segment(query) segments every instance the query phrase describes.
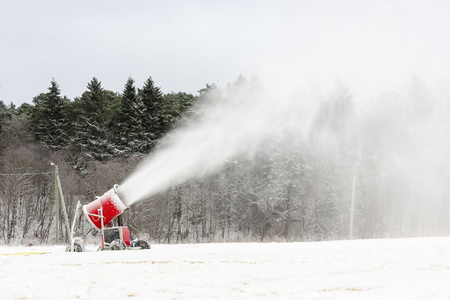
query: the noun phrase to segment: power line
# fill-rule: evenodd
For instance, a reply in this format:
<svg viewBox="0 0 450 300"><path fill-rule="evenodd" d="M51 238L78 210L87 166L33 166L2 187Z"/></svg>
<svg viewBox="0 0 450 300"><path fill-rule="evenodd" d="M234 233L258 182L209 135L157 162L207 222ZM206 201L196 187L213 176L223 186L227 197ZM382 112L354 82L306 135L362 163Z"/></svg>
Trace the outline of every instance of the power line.
<svg viewBox="0 0 450 300"><path fill-rule="evenodd" d="M40 172L38 173L8 173L0 173L0 176L24 176L41 175L45 175L54 174L54 172Z"/></svg>

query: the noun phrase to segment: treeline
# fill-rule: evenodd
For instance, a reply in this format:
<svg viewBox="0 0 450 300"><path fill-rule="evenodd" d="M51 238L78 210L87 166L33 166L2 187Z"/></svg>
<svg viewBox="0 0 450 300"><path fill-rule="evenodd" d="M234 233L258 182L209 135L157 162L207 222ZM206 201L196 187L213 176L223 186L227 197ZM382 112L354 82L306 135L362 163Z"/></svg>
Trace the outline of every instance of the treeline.
<svg viewBox="0 0 450 300"><path fill-rule="evenodd" d="M229 161L221 171L201 180L192 180L133 205L125 214L126 221L134 232L159 242L190 242L270 240L296 241L346 238L350 236L365 238L439 234L448 234L450 222L449 191L447 182L450 178L448 152L450 145L450 95L447 84L433 90L417 79L413 79L403 87L376 95L359 110L348 88L340 84L327 95L308 99L298 95L298 101L318 101L318 109L310 112L313 121L306 136L294 131L287 132L259 146L257 151L242 154ZM54 183L52 162L58 165L70 220L77 202L88 203L117 183L121 183L145 156L158 146L158 142L184 119L203 117L195 104L207 100L220 101L228 93L252 82L241 77L223 89L209 84L196 95L181 93L162 94L150 77L141 88L136 89L133 79L128 79L121 93L104 90L97 79L92 79L81 97L70 100L63 96L56 81L52 79L48 92L35 97L32 105L24 104L18 108L0 103L1 133L0 154L0 231L4 242L54 242ZM81 221L79 231L85 233L91 228Z"/></svg>
<svg viewBox="0 0 450 300"><path fill-rule="evenodd" d="M76 152L99 161L104 161L114 157L124 157L137 154L147 154L155 145L157 140L167 132L170 128L185 112L192 104L194 100L194 95L183 93L174 93L163 95L160 88L156 86L151 78L147 79L142 88L136 89L133 78L128 79L121 94L103 89L100 81L94 78L87 84L87 90L80 96L71 101L61 95L60 89L56 81L52 80L47 93L42 93L33 99L34 106L21 105L21 110L25 111L27 121L35 140L51 150L72 149Z"/></svg>
<svg viewBox="0 0 450 300"><path fill-rule="evenodd" d="M71 100L61 94L60 87L53 78L47 92L34 97L32 104L23 103L18 109L12 104L8 106L0 100L0 121L1 129L0 152L0 179L2 183L0 194L0 204L1 218L0 231L5 242L17 240L23 241L30 238L46 242L54 230L51 226L54 221L54 185L52 178L50 161L58 165L70 215L77 200L90 203L98 193L102 193L123 179L124 174L134 167L137 162L155 147L157 141L179 120L185 116L196 99L193 95L182 92L163 94L150 77L145 81L142 88L136 88L134 80L130 78L126 81L122 94L103 89L100 81L94 78L87 84L87 89L81 96Z"/></svg>

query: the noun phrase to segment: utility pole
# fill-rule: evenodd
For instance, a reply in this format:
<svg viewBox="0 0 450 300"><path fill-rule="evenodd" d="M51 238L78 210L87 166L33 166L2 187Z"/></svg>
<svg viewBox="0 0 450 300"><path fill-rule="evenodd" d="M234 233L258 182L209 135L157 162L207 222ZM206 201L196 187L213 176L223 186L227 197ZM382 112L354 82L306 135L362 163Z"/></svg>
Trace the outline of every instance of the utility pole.
<svg viewBox="0 0 450 300"><path fill-rule="evenodd" d="M55 217L56 231L56 235L55 244L58 244L59 242L59 210L58 187L58 179L57 181L58 175L58 165L51 163L51 165L55 167L55 183L54 181L55 189Z"/></svg>
<svg viewBox="0 0 450 300"><path fill-rule="evenodd" d="M69 237L71 232L69 224L67 212L65 203L65 199L63 193L60 180L59 173L56 178L57 178L57 184L59 192L62 208L62 209L64 216L66 228L66 237Z"/></svg>
<svg viewBox="0 0 450 300"><path fill-rule="evenodd" d="M350 222L349 235L349 239L353 239L354 229L355 213L356 199L355 201L356 195L356 186L358 167L358 163L356 163L354 169L353 179L352 190L351 206L350 211Z"/></svg>
<svg viewBox="0 0 450 300"><path fill-rule="evenodd" d="M59 240L59 205L58 201L60 196L63 213L64 213L66 229L66 236L69 237L71 232L69 224L67 212L65 204L65 201L60 181L59 174L58 165L51 163L51 165L55 166L55 205L56 211L55 215L56 221L56 244L58 244Z"/></svg>

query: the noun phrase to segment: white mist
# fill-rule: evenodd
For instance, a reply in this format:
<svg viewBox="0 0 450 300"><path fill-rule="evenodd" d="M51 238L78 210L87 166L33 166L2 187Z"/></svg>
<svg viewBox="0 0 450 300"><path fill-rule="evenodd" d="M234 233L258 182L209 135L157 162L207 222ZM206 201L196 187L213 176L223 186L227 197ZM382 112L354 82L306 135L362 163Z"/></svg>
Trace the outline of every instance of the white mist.
<svg viewBox="0 0 450 300"><path fill-rule="evenodd" d="M308 131L313 115L311 111L314 106L314 100L304 96L303 101L299 101L299 96L283 96L271 94L267 89L262 88L260 84L252 82L238 89L227 88L225 97L214 97L212 92L197 109L198 113L182 127L175 130L162 139L159 148L148 156L134 172L120 186L120 193L128 205L161 192L172 186L178 185L190 179L201 178L219 170L227 161L240 153L247 153L257 150L258 146L263 140L267 141L285 132L295 130L298 135L305 135Z"/></svg>

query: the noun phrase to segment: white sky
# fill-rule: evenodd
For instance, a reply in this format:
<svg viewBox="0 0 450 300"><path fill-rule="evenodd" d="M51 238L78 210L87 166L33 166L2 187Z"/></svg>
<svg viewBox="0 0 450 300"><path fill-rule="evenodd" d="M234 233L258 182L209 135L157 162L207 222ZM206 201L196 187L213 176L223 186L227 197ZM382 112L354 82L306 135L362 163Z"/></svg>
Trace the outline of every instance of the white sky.
<svg viewBox="0 0 450 300"><path fill-rule="evenodd" d="M142 87L144 80L151 76L164 93L181 91L195 94L209 82L222 86L233 81L241 74L246 77L257 75L267 82L290 85L332 84L337 77L349 86L356 99L368 97L376 90L397 85L415 74L431 85L449 77L450 70L450 1L362 1L358 0L322 1L237 0L217 1L148 1L88 0L66 1L42 0L38 1L0 0L0 100L17 104L31 102L33 97L47 90L53 77L59 83L62 93L72 99L85 92L87 83L95 76L102 82L104 88L121 92L128 77L135 79L137 87Z"/></svg>

